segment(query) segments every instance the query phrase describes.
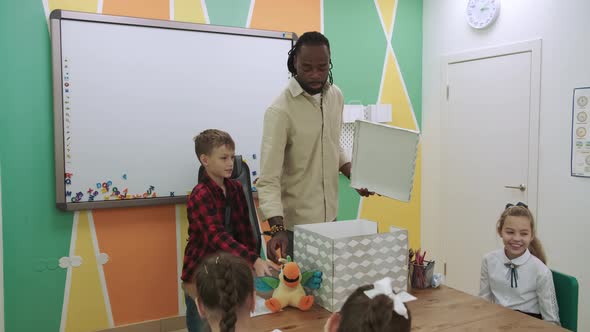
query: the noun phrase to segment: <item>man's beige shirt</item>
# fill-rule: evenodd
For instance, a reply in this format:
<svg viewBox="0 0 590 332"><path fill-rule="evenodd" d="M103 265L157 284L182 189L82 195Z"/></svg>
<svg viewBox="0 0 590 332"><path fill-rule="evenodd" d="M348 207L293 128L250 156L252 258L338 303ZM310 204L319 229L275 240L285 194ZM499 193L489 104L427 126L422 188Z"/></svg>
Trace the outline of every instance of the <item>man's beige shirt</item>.
<svg viewBox="0 0 590 332"><path fill-rule="evenodd" d="M265 112L261 156L261 174L256 186L259 195L260 209L263 220L276 216L283 216L286 228L293 230L293 225L331 221L336 218L338 207L338 186L339 168L349 161L340 145L340 138L344 100L340 89L334 85L326 84L321 99L323 106L303 90L296 79L292 78L287 87Z"/></svg>

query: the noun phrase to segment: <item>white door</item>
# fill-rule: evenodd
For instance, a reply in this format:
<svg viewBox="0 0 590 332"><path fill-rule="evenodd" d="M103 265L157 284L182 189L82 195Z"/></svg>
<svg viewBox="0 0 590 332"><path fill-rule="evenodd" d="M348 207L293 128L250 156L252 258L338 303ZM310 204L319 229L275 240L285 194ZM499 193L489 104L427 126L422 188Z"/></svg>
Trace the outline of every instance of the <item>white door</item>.
<svg viewBox="0 0 590 332"><path fill-rule="evenodd" d="M485 253L502 246L495 231L496 223L506 203L527 202L534 213L536 207L538 132L539 55L540 45L539 41L448 57L442 68L448 87L444 94L441 120L441 221L443 229L442 244L446 265L446 283L450 286L472 294L478 294L481 258Z"/></svg>

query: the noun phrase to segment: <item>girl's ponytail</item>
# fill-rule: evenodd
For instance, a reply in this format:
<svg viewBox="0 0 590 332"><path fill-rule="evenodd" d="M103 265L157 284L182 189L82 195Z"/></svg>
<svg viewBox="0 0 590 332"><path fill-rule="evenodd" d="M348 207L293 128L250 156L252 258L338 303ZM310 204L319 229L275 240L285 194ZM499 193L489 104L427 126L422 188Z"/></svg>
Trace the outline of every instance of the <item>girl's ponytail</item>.
<svg viewBox="0 0 590 332"><path fill-rule="evenodd" d="M535 236L531 242L530 243L528 248L531 254L535 256L545 264L547 264L547 261L545 253L542 245L539 239Z"/></svg>

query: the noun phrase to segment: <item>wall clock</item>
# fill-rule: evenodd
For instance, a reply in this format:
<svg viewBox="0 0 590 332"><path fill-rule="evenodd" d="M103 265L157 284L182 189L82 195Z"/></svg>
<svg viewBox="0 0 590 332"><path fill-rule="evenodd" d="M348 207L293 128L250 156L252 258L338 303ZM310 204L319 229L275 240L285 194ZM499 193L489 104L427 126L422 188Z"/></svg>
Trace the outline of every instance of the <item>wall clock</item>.
<svg viewBox="0 0 590 332"><path fill-rule="evenodd" d="M466 14L467 21L470 26L476 29L482 29L487 27L493 23L499 15L500 9L500 0L469 0L467 5Z"/></svg>

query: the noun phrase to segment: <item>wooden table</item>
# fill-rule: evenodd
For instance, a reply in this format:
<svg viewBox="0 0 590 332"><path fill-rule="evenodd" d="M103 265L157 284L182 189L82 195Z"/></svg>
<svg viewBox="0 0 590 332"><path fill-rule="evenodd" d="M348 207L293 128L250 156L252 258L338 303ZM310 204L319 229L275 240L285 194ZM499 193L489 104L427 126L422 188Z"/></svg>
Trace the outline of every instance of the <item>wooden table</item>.
<svg viewBox="0 0 590 332"><path fill-rule="evenodd" d="M437 289L414 290L410 292L419 299L406 303L412 314L412 331L534 331L568 331L562 328L549 323L486 301L480 298L462 292L449 287L442 286Z"/></svg>
<svg viewBox="0 0 590 332"><path fill-rule="evenodd" d="M283 311L273 314L268 314L251 318L250 326L254 327L253 331L271 331L274 329L278 329L284 332L306 331L305 332L323 331L324 325L331 313L315 304L309 311L303 312L298 309L290 307L285 308Z"/></svg>
<svg viewBox="0 0 590 332"><path fill-rule="evenodd" d="M412 315L412 331L549 331L568 331L564 329L543 321L489 302L479 298L442 285L439 289L414 290L410 292L419 299L406 303ZM323 331L323 326L331 313L315 304L310 311L302 312L294 308L286 308L283 312L255 317L252 322L257 331L271 331L276 328L284 332L306 331L305 332Z"/></svg>

